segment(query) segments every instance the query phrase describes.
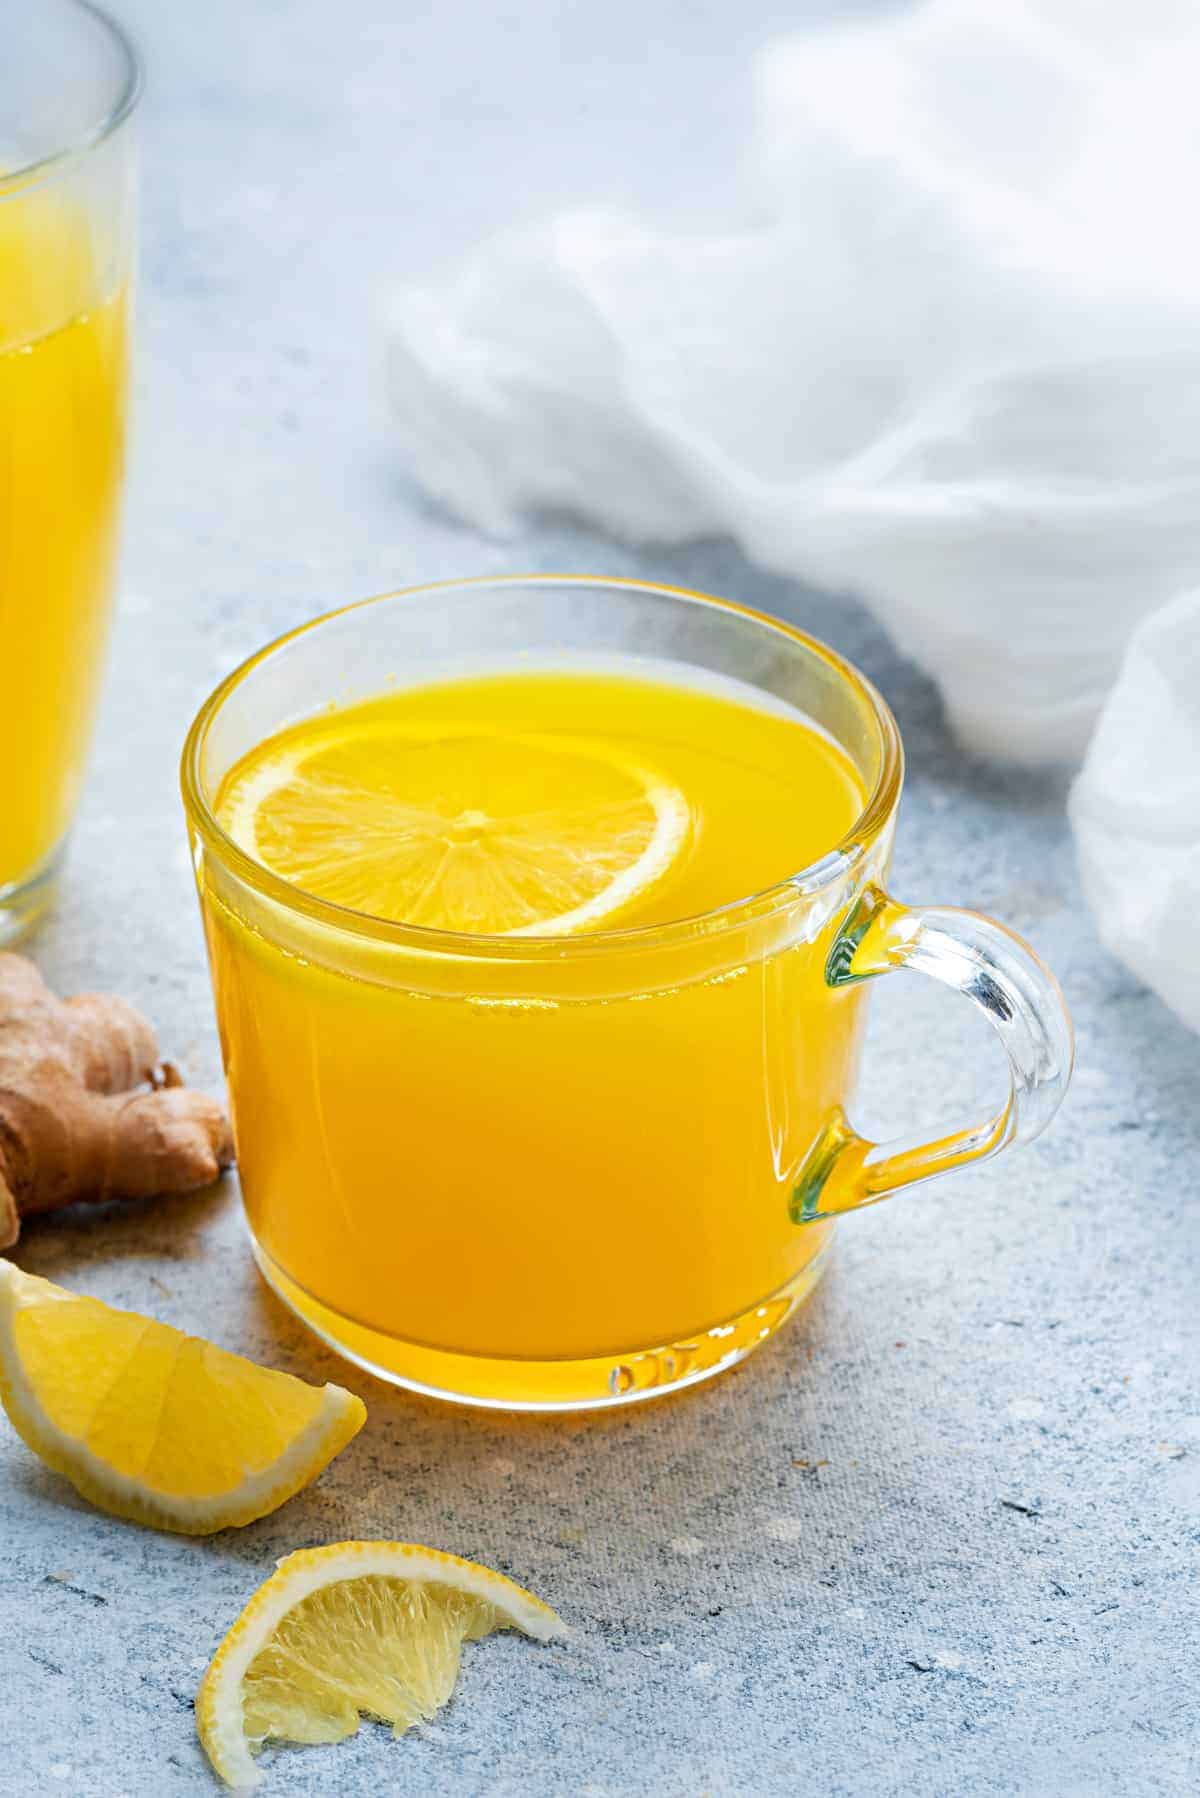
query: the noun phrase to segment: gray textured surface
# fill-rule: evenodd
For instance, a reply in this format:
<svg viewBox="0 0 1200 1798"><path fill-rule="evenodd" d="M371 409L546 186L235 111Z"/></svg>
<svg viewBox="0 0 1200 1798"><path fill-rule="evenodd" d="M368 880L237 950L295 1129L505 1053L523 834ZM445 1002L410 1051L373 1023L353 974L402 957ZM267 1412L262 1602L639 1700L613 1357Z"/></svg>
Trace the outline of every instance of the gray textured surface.
<svg viewBox="0 0 1200 1798"><path fill-rule="evenodd" d="M1081 1034L1078 1082L1053 1132L1027 1154L848 1221L831 1276L799 1325L726 1381L660 1406L575 1424L459 1416L351 1377L371 1407L367 1431L315 1487L262 1524L203 1544L149 1534L91 1512L4 1432L0 1448L1 1792L199 1794L213 1788L193 1735L190 1697L211 1648L276 1556L299 1544L377 1532L427 1541L509 1569L561 1609L576 1637L548 1651L505 1637L471 1652L456 1700L435 1729L396 1744L370 1726L344 1748L274 1756L268 1789L282 1794L765 1795L803 1790L833 1794L1191 1794L1198 1789L1195 1572L1200 1528L1198 1043L1101 953L1080 904L1057 784L966 766L945 734L931 691L854 606L765 580L719 546L639 556L547 526L510 545L486 544L421 506L390 467L373 385L371 309L381 278L458 249L489 222L579 194L691 206L725 194L747 92L736 61L754 34L719 7L632 7L429 8L404 19L386 3L126 5L150 56L139 430L122 609L93 775L60 906L34 947L60 987L109 985L144 1002L196 1080L218 1080L214 1033L174 781L177 749L191 711L218 675L267 636L335 602L409 581L520 565L661 573L786 612L858 658L897 707L911 763L896 882L902 896L984 905L1029 932L1064 979ZM349 1376L270 1299L249 1264L234 1180L198 1199L30 1227L22 1264L314 1378ZM999 1065L955 1003L899 976L881 991L863 1107L876 1128L943 1112L996 1084Z"/></svg>

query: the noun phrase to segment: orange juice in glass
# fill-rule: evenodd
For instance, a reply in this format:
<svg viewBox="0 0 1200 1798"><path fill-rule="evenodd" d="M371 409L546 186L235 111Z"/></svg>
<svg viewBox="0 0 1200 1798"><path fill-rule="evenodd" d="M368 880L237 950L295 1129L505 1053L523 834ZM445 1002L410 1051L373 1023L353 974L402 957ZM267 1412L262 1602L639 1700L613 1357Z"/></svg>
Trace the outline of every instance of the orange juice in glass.
<svg viewBox="0 0 1200 1798"><path fill-rule="evenodd" d="M47 0L23 13L21 27L6 43L0 78L0 942L30 923L48 895L81 784L107 635L114 571L124 444L133 194L130 115L138 92L136 59L114 25L76 0Z"/></svg>
<svg viewBox="0 0 1200 1798"><path fill-rule="evenodd" d="M343 1353L398 1383L468 1402L523 1408L592 1407L659 1393L729 1367L771 1334L813 1289L836 1215L1037 1132L1058 1102L1070 1065L1070 1027L1054 982L1018 938L972 914L904 909L883 890L902 772L895 724L868 682L829 651L788 627L714 600L640 583L521 576L394 595L328 617L269 648L230 678L201 711L185 749L183 777L249 1225L260 1267L281 1296ZM899 964L921 968L970 995L1001 1032L1013 1067L1010 1095L995 1116L933 1143L871 1145L848 1123L869 978Z"/></svg>

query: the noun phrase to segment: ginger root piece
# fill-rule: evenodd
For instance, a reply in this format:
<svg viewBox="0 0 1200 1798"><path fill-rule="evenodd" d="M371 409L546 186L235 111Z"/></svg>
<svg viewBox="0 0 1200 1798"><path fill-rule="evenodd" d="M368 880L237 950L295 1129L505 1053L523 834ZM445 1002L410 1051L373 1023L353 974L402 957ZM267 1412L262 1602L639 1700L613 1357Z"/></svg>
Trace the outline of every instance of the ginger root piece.
<svg viewBox="0 0 1200 1798"><path fill-rule="evenodd" d="M17 1242L21 1217L76 1203L184 1192L208 1185L233 1158L232 1136L224 1112L214 1099L185 1087L171 1063L160 1063L155 1032L138 1011L116 996L86 994L64 1001L53 995L33 963L18 955L0 953L0 1251Z"/></svg>

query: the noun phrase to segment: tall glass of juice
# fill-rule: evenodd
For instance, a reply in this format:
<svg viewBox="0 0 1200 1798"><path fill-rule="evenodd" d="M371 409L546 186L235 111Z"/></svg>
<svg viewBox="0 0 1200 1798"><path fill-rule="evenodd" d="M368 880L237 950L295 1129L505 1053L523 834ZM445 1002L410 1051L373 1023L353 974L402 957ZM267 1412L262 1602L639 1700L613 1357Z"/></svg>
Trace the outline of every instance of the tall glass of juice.
<svg viewBox="0 0 1200 1798"><path fill-rule="evenodd" d="M1070 1024L1053 978L1011 932L972 913L898 905L885 890L903 764L896 727L882 699L856 670L799 631L731 604L646 583L537 576L451 583L337 612L272 645L231 677L204 706L185 747L183 777L250 1233L261 1268L282 1298L343 1353L396 1382L475 1404L540 1408L621 1405L727 1369L774 1333L816 1284L837 1215L1036 1135L1062 1095L1071 1062ZM920 970L966 995L997 1029L1010 1059L1010 1090L994 1115L929 1140L869 1143L849 1121L870 980L897 966Z"/></svg>
<svg viewBox="0 0 1200 1798"><path fill-rule="evenodd" d="M114 577L124 444L134 193L132 118L139 86L137 58L117 26L84 0L37 0L9 24L0 56L0 943L13 938L34 919L49 898L78 796L104 657Z"/></svg>

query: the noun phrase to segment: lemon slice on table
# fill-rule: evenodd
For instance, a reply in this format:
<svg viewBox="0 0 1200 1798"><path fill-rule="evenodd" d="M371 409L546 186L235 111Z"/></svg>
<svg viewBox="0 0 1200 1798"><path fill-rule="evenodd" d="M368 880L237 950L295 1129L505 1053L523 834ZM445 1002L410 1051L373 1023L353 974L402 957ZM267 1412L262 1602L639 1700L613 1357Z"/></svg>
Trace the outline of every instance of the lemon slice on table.
<svg viewBox="0 0 1200 1798"><path fill-rule="evenodd" d="M395 1736L435 1714L451 1696L458 1674L462 1644L510 1627L542 1641L568 1633L556 1614L532 1594L488 1568L433 1549L389 1541L365 1541L299 1550L280 1561L276 1571L257 1591L221 1643L200 1685L196 1703L197 1732L215 1770L229 1784L243 1790L262 1782L252 1754L267 1741L330 1744L356 1733L361 1713L392 1725Z"/></svg>
<svg viewBox="0 0 1200 1798"><path fill-rule="evenodd" d="M146 1317L78 1296L0 1259L0 1398L16 1430L31 1449L94 1504L121 1517L178 1533L203 1534L263 1517L309 1483L361 1428L367 1414L360 1399L333 1384L317 1389L292 1376L266 1368Z"/></svg>
<svg viewBox="0 0 1200 1798"><path fill-rule="evenodd" d="M219 821L244 850L278 875L319 898L395 921L468 933L569 935L611 922L663 879L687 842L690 824L689 803L673 784L607 744L582 739L460 730L435 734L375 725L302 729L239 765L218 797Z"/></svg>

